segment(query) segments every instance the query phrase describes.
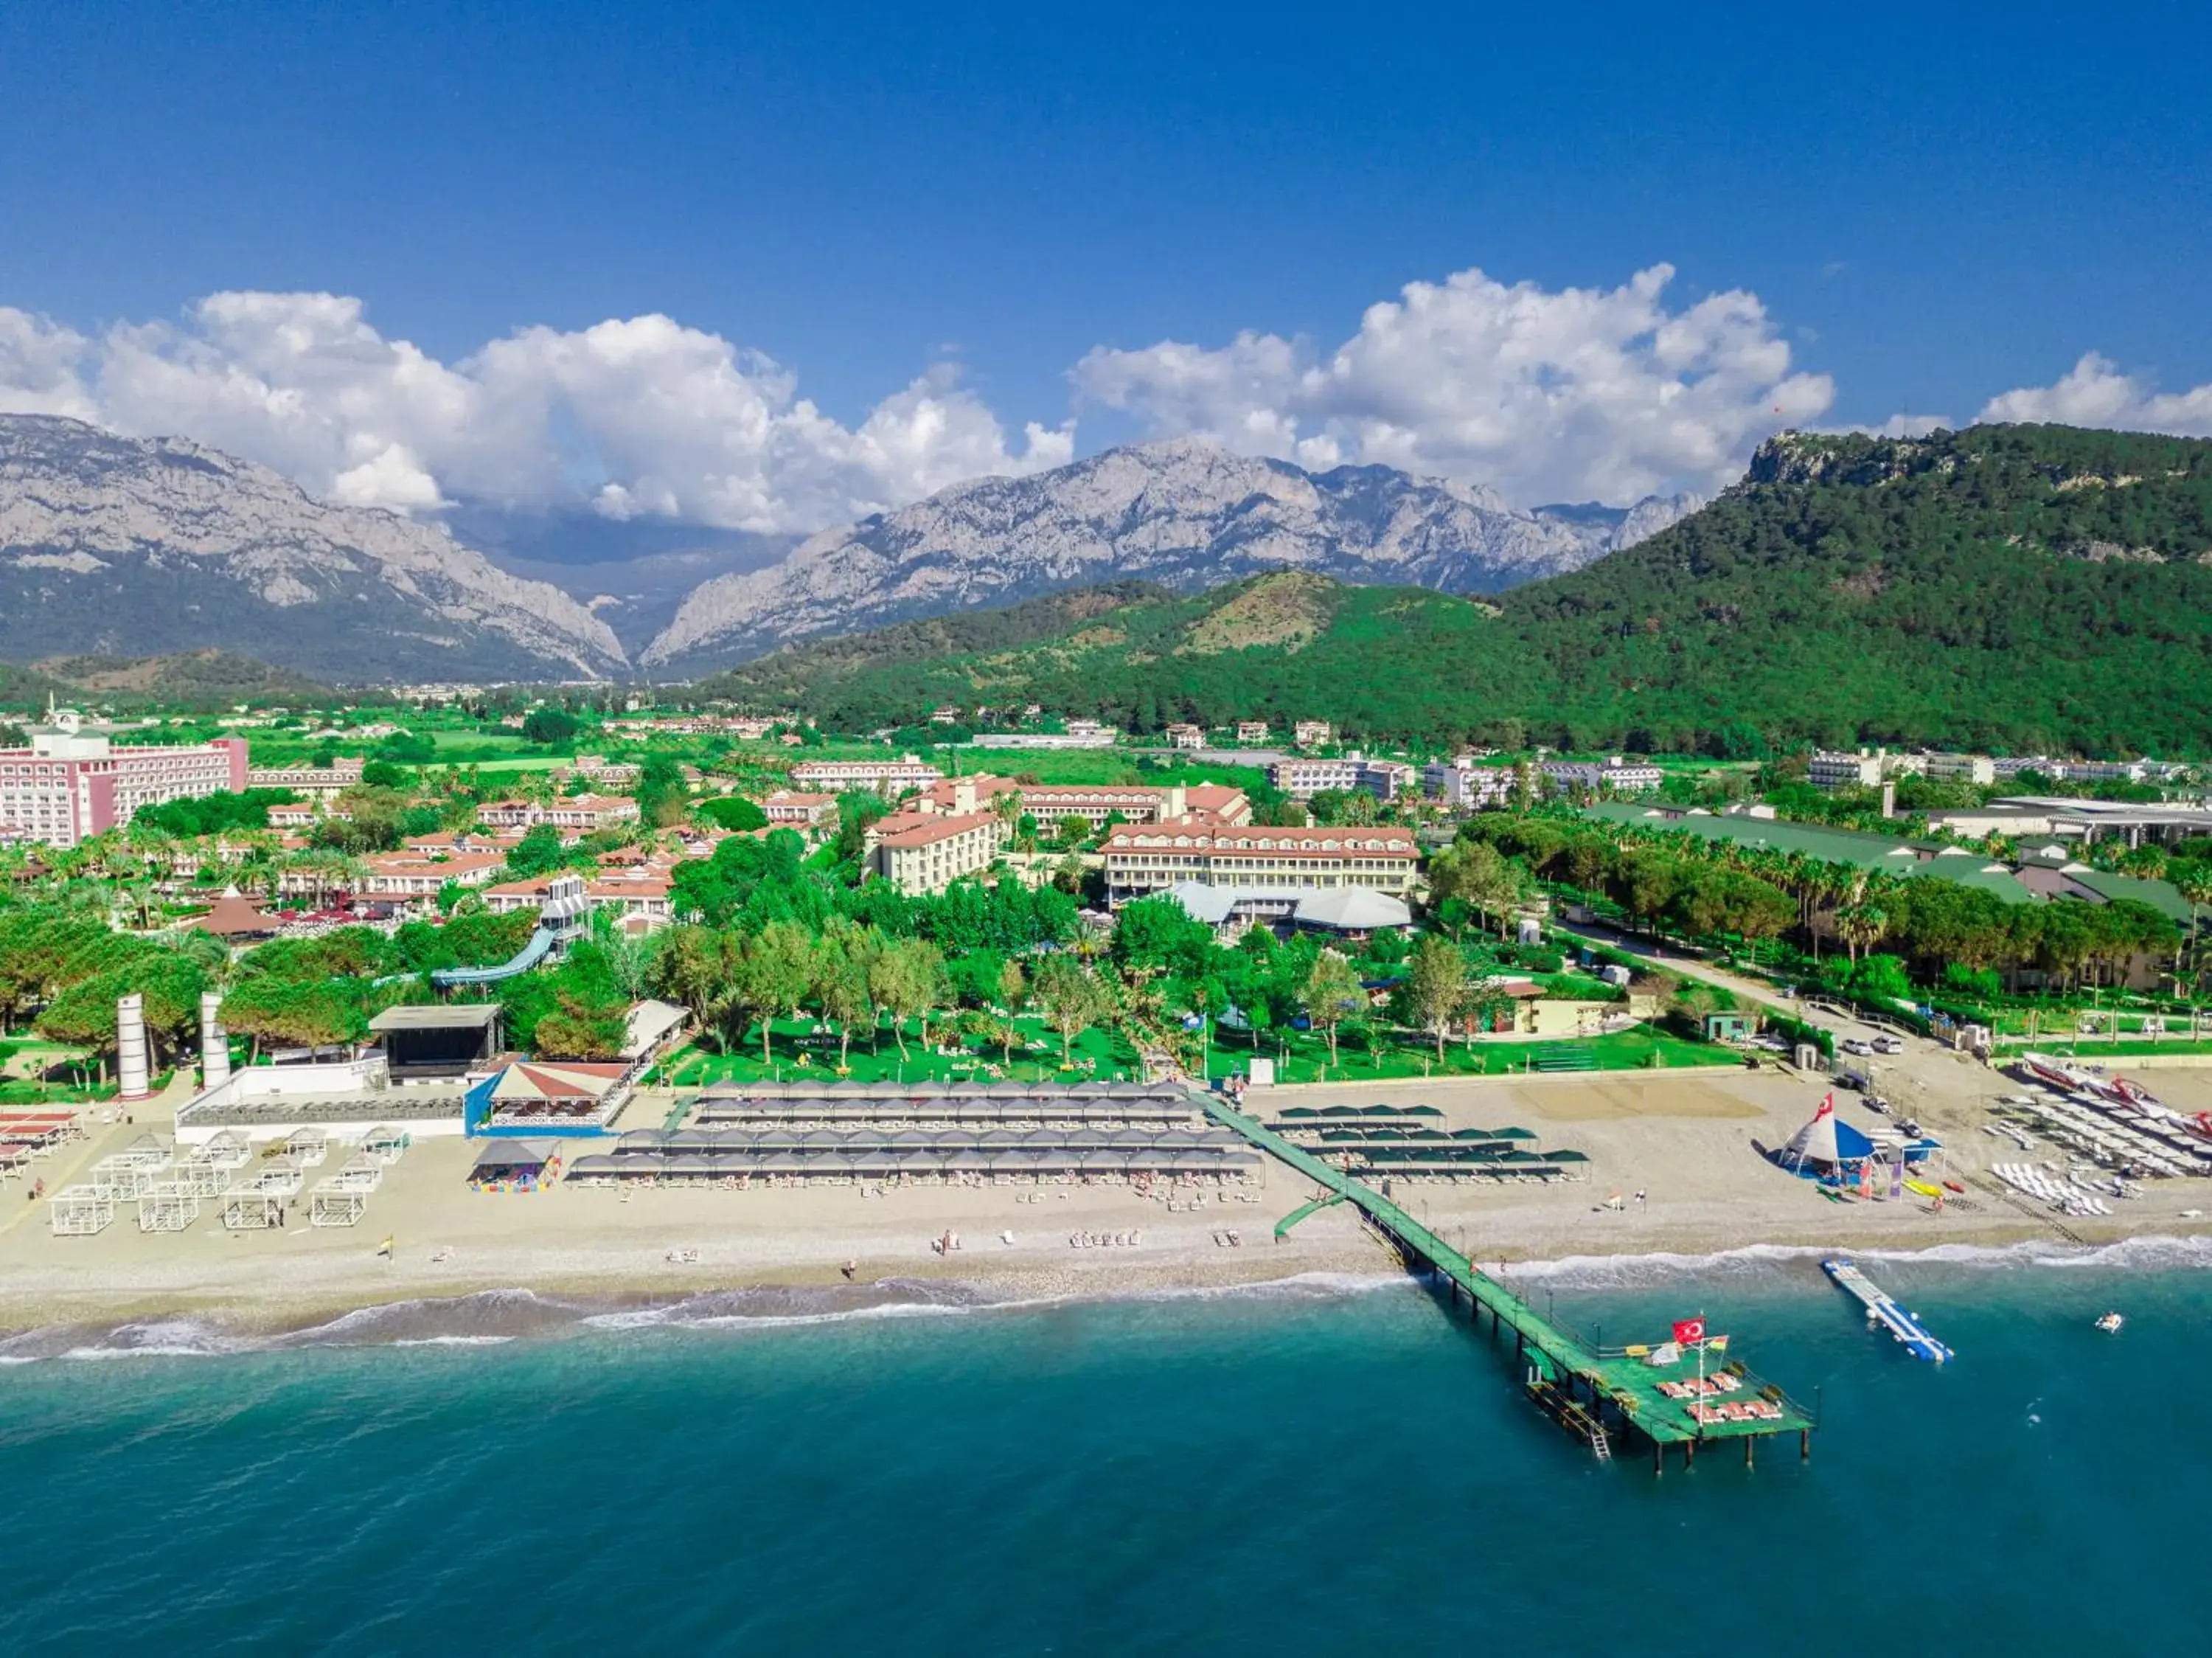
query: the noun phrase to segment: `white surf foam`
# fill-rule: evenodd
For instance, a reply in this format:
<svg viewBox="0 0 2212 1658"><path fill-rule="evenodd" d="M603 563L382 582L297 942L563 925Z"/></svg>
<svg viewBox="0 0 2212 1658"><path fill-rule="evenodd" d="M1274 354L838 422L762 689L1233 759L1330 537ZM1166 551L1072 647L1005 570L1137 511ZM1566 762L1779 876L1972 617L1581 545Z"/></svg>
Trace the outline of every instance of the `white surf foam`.
<svg viewBox="0 0 2212 1658"><path fill-rule="evenodd" d="M1477 1262L1479 1269L1508 1284L1534 1279L1583 1288L1626 1288L1684 1278L1769 1272L1838 1255L1859 1260L1975 1267L1996 1270L2046 1267L2165 1271L2212 1268L2212 1237L2147 1234L2088 1247L2041 1238L1996 1246L1950 1243L1910 1248L1900 1247L1757 1244L1704 1253L1659 1252L1630 1255L1574 1255L1549 1259Z"/></svg>

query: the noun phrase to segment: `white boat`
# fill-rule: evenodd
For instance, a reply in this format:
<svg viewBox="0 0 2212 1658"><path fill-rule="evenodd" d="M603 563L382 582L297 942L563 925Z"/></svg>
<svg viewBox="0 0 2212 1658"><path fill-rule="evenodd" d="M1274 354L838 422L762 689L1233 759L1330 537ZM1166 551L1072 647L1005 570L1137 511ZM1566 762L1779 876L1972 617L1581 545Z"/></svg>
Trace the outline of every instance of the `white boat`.
<svg viewBox="0 0 2212 1658"><path fill-rule="evenodd" d="M2095 1320L2095 1327L2104 1333L2118 1333L2122 1329L2125 1320L2117 1311L2109 1311Z"/></svg>

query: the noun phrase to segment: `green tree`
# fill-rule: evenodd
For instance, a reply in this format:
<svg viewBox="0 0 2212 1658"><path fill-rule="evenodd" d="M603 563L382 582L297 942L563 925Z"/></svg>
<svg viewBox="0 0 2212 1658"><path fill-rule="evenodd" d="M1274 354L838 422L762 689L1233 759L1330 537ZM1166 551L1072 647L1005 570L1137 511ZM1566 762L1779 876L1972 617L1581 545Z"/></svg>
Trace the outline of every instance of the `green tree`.
<svg viewBox="0 0 2212 1658"><path fill-rule="evenodd" d="M1164 894L1139 899L1124 905L1116 917L1110 948L1114 959L1125 971L1191 972L1202 970L1208 953L1213 947L1212 929L1189 914L1176 899Z"/></svg>
<svg viewBox="0 0 2212 1658"><path fill-rule="evenodd" d="M813 998L825 1018L837 1027L840 1043L839 1066L841 1073L848 1068L850 1042L854 1025L873 1017L874 1004L868 966L876 946L858 930L848 928L824 936L819 942L814 958Z"/></svg>
<svg viewBox="0 0 2212 1658"><path fill-rule="evenodd" d="M1063 1038L1063 1068L1072 1064L1072 1040L1097 1022L1107 1008L1104 991L1096 974L1073 954L1057 951L1040 962L1033 978L1033 991L1044 1009L1048 1025Z"/></svg>
<svg viewBox="0 0 2212 1658"><path fill-rule="evenodd" d="M682 822L690 801L679 763L667 753L653 753L643 761L635 790L641 825L648 830Z"/></svg>
<svg viewBox="0 0 2212 1658"><path fill-rule="evenodd" d="M1457 946L1448 940L1431 934L1422 938L1409 957L1406 989L1408 1003L1420 1026L1433 1033L1438 1064L1443 1060L1443 1042L1452 1020L1462 1009L1468 990L1469 977L1467 960Z"/></svg>
<svg viewBox="0 0 2212 1658"><path fill-rule="evenodd" d="M1863 899L1839 908L1834 917L1837 930L1848 944L1851 966L1856 966L1860 952L1879 942L1887 931L1890 917L1879 905Z"/></svg>
<svg viewBox="0 0 2212 1658"><path fill-rule="evenodd" d="M575 715L563 708L549 704L532 709L525 718L521 731L525 740L532 744L550 747L558 747L573 743L580 728L580 722Z"/></svg>
<svg viewBox="0 0 2212 1658"><path fill-rule="evenodd" d="M838 802L836 855L842 863L852 863L859 862L865 850L866 830L890 810L888 803L879 795L868 790L850 790L840 795Z"/></svg>
<svg viewBox="0 0 2212 1658"><path fill-rule="evenodd" d="M738 983L742 998L761 1021L763 1063L772 1063L771 1021L775 1016L794 1017L815 984L815 942L805 930L794 922L781 920L770 922L744 946Z"/></svg>
<svg viewBox="0 0 2212 1658"><path fill-rule="evenodd" d="M1301 1003L1310 1023L1327 1035L1332 1066L1337 1063L1339 1027L1345 1022L1358 1021L1367 1012L1367 997L1356 972L1345 956L1332 949L1324 949L1316 955L1301 989Z"/></svg>
<svg viewBox="0 0 2212 1658"><path fill-rule="evenodd" d="M768 827L769 820L763 808L754 801L738 795L724 795L708 799L700 802L696 809L699 814L720 827L739 833Z"/></svg>
<svg viewBox="0 0 2212 1658"><path fill-rule="evenodd" d="M732 1048L744 1032L742 1017L734 1033L727 1027L733 1012L744 1007L738 992L741 948L734 936L708 926L685 925L670 929L652 963L652 980L659 994L690 1009L703 1031L711 1031L725 1052Z"/></svg>
<svg viewBox="0 0 2212 1658"><path fill-rule="evenodd" d="M576 859L570 849L563 846L558 832L550 823L532 825L509 850L505 859L505 873L514 880L532 880L569 868Z"/></svg>

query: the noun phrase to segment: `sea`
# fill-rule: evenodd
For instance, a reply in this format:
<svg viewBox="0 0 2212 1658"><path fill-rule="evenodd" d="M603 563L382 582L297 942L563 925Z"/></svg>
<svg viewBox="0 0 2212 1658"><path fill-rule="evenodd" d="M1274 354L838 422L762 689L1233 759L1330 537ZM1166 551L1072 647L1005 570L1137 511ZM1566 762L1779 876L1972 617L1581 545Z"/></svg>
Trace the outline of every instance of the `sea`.
<svg viewBox="0 0 2212 1658"><path fill-rule="evenodd" d="M1793 1438L1767 1442L1755 1467L1720 1449L1654 1477L1648 1454L1601 1463L1521 1398L1505 1352L1413 1279L1309 1277L1229 1291L1010 1306L921 1282L837 1293L736 1289L658 1306L597 1306L510 1291L365 1311L283 1337L244 1337L191 1320L24 1332L0 1339L0 1490L7 1502L0 1652L846 1654L1778 1653L2200 1654L2212 1649L2212 1248L2142 1240L2097 1252L2029 1248L1856 1258L1957 1351L1943 1368L1911 1359L1797 1251L1554 1263L1514 1269L1527 1298L1608 1344L1662 1336L1672 1320L1699 1314L1757 1369L1820 1411L1807 1461Z"/></svg>

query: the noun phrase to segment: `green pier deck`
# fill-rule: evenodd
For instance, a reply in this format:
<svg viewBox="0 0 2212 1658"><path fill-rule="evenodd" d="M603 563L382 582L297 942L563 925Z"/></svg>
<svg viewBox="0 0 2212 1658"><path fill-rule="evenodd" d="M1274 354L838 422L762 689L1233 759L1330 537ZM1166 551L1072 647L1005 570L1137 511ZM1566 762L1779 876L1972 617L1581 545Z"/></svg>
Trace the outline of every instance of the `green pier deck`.
<svg viewBox="0 0 2212 1658"><path fill-rule="evenodd" d="M1740 1385L1727 1399L1762 1401L1780 1414L1751 1420L1698 1422L1689 1414L1692 1401L1670 1398L1660 1387L1696 1376L1695 1365L1654 1366L1647 1361L1649 1348L1601 1348L1537 1313L1398 1204L1217 1098L1207 1094L1203 1107L1213 1119L1316 1183L1323 1193L1285 1219L1277 1235L1317 1208L1340 1201L1352 1204L1409 1264L1433 1271L1448 1282L1455 1307L1464 1294L1478 1322L1485 1311L1492 1316L1493 1332L1513 1333L1531 1397L1572 1432L1587 1439L1601 1457L1611 1456L1607 1426L1625 1428L1653 1446L1655 1469L1665 1448L1681 1445L1686 1466L1699 1446L1741 1441L1747 1461L1759 1439L1796 1432L1805 1452L1815 1418L1778 1387L1764 1382L1734 1358L1706 1372L1738 1378Z"/></svg>

